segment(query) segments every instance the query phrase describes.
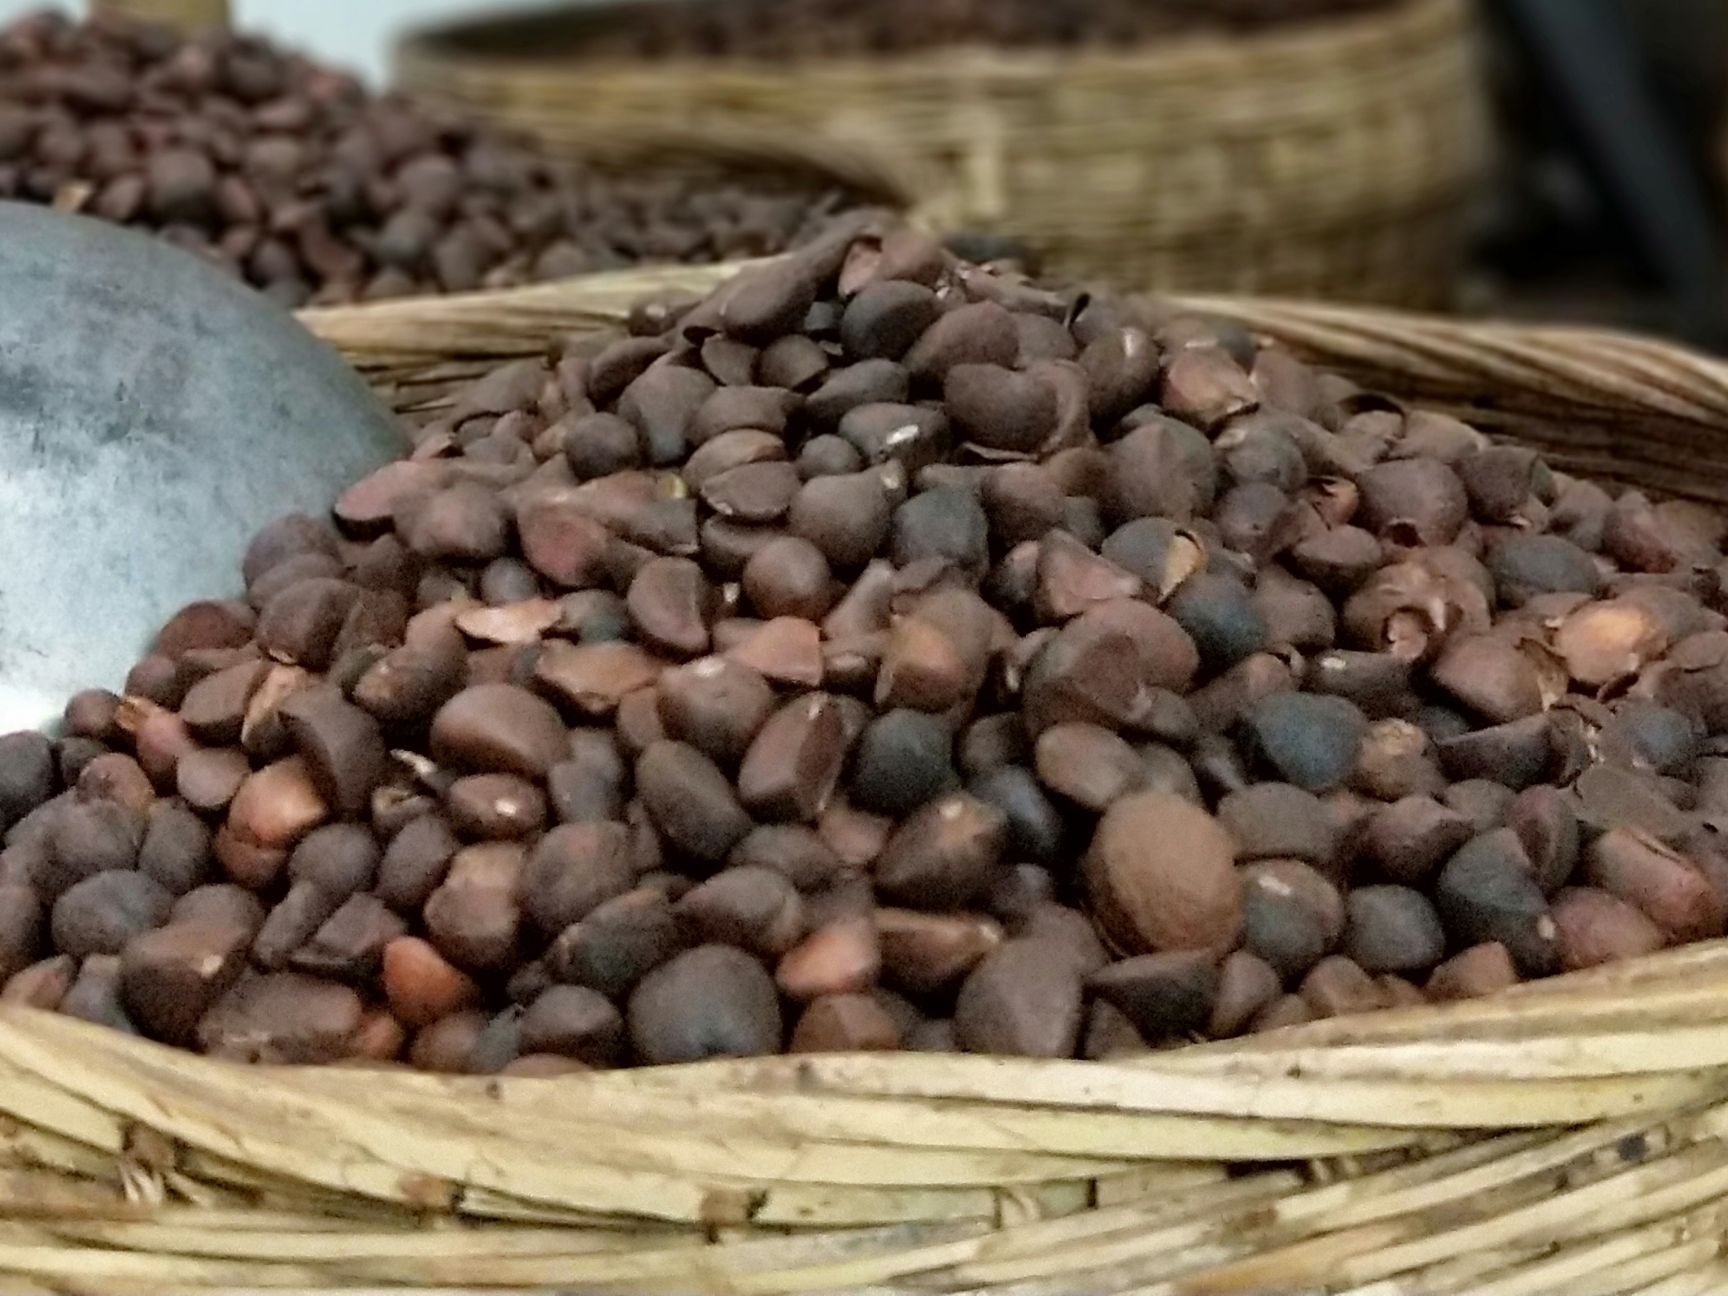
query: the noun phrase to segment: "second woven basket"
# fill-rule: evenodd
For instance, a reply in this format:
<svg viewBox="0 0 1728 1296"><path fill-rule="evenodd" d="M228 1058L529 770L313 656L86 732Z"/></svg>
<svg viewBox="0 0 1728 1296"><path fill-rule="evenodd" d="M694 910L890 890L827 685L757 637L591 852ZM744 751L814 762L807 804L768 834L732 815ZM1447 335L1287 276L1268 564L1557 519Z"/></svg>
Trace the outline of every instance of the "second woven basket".
<svg viewBox="0 0 1728 1296"><path fill-rule="evenodd" d="M587 48L632 19L635 4L614 2L455 25L412 37L399 53L400 78L415 93L536 132L559 148L587 155L660 138L851 160L922 200L925 217L943 229L1006 234L1024 240L1057 276L1109 279L1124 286L1282 294L1432 306L1447 299L1463 251L1464 217L1484 170L1483 104L1468 0L1395 0L1364 14L1235 36L1193 35L1122 51L945 49L903 57L767 65L682 59L629 63L590 56Z"/></svg>

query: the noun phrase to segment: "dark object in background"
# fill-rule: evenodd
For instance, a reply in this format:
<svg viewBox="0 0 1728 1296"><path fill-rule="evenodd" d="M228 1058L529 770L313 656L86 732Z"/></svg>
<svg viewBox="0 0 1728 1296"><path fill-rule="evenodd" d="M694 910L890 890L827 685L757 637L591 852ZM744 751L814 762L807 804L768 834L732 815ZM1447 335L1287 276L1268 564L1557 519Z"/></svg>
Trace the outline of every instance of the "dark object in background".
<svg viewBox="0 0 1728 1296"><path fill-rule="evenodd" d="M1484 247L1484 271L1495 280L1484 305L1495 312L1597 319L1658 329L1716 349L1728 346L1721 176L1715 148L1728 60L1728 9L1712 0L1661 0L1650 4L1594 0L1508 0L1483 9L1496 43L1504 157L1498 200Z"/></svg>
<svg viewBox="0 0 1728 1296"><path fill-rule="evenodd" d="M800 242L849 199L811 178L716 179L605 175L549 162L520 140L395 96L374 96L352 78L247 36L214 34L187 41L164 29L110 17L81 24L47 13L0 30L0 197L44 203L155 231L171 243L206 255L289 305L492 288L652 262L707 262L772 253Z"/></svg>

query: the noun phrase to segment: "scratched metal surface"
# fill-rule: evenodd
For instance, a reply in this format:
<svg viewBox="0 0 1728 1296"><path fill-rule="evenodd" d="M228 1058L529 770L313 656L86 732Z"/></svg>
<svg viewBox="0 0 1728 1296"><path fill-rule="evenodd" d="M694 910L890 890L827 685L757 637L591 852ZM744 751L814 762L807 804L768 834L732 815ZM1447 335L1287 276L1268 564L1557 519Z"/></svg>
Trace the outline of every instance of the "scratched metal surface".
<svg viewBox="0 0 1728 1296"><path fill-rule="evenodd" d="M239 594L239 560L251 532L283 512L326 509L343 486L401 451L390 417L340 359L283 311L191 255L128 231L34 207L0 202L0 731L53 726L69 693L86 686L117 688L164 619L188 600Z"/></svg>

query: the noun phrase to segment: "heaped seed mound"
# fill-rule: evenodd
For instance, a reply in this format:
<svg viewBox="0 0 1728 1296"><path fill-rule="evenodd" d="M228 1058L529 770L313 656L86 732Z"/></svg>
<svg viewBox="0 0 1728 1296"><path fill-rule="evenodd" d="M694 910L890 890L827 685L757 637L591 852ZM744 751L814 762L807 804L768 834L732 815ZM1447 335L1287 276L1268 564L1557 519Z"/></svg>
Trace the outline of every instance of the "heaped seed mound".
<svg viewBox="0 0 1728 1296"><path fill-rule="evenodd" d="M649 302L603 351L500 367L418 434L415 453L347 490L328 521L290 516L261 533L244 557L245 597L193 604L172 619L124 689L72 699L65 738L0 739L0 964L5 996L228 1057L535 1073L781 1051L897 1048L1104 1057L1367 1009L1459 998L1724 932L1728 661L1718 517L1568 478L1446 416L1374 397L1218 322L1069 296L955 262L923 235L856 224L695 302Z"/></svg>
<svg viewBox="0 0 1728 1296"><path fill-rule="evenodd" d="M394 96L375 96L349 77L253 38L222 34L186 41L162 29L111 18L80 24L46 13L0 29L0 197L42 203L145 229L210 258L290 306L499 287L654 262L713 262L780 251L808 238L835 211L858 201L814 182L769 179L719 183L670 176L611 177L554 165L519 140Z"/></svg>

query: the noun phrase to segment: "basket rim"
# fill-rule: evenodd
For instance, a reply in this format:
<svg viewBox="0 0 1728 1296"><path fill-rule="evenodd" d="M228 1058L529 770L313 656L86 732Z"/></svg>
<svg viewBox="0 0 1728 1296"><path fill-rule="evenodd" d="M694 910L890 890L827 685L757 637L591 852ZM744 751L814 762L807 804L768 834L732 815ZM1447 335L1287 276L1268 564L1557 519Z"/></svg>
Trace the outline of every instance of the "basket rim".
<svg viewBox="0 0 1728 1296"><path fill-rule="evenodd" d="M803 59L789 67L763 59L678 55L666 58L589 60L579 54L518 54L464 48L462 40L520 25L523 29L573 11L526 8L487 17L430 25L410 31L397 43L395 57L400 69L415 64L446 66L472 74L506 73L518 79L567 76L574 67L593 77L626 79L645 72L724 78L784 80L788 75L867 81L905 76L923 80L934 74L974 81L1039 82L1060 75L1142 74L1147 67L1179 68L1203 74L1217 68L1237 68L1245 62L1342 62L1379 47L1409 43L1437 24L1461 23L1468 14L1468 0L1388 0L1382 9L1327 16L1245 33L1198 30L1114 51L1089 47L1002 49L979 43L963 43L896 56L852 56ZM580 10L584 21L597 24L636 7L644 0L604 0Z"/></svg>

